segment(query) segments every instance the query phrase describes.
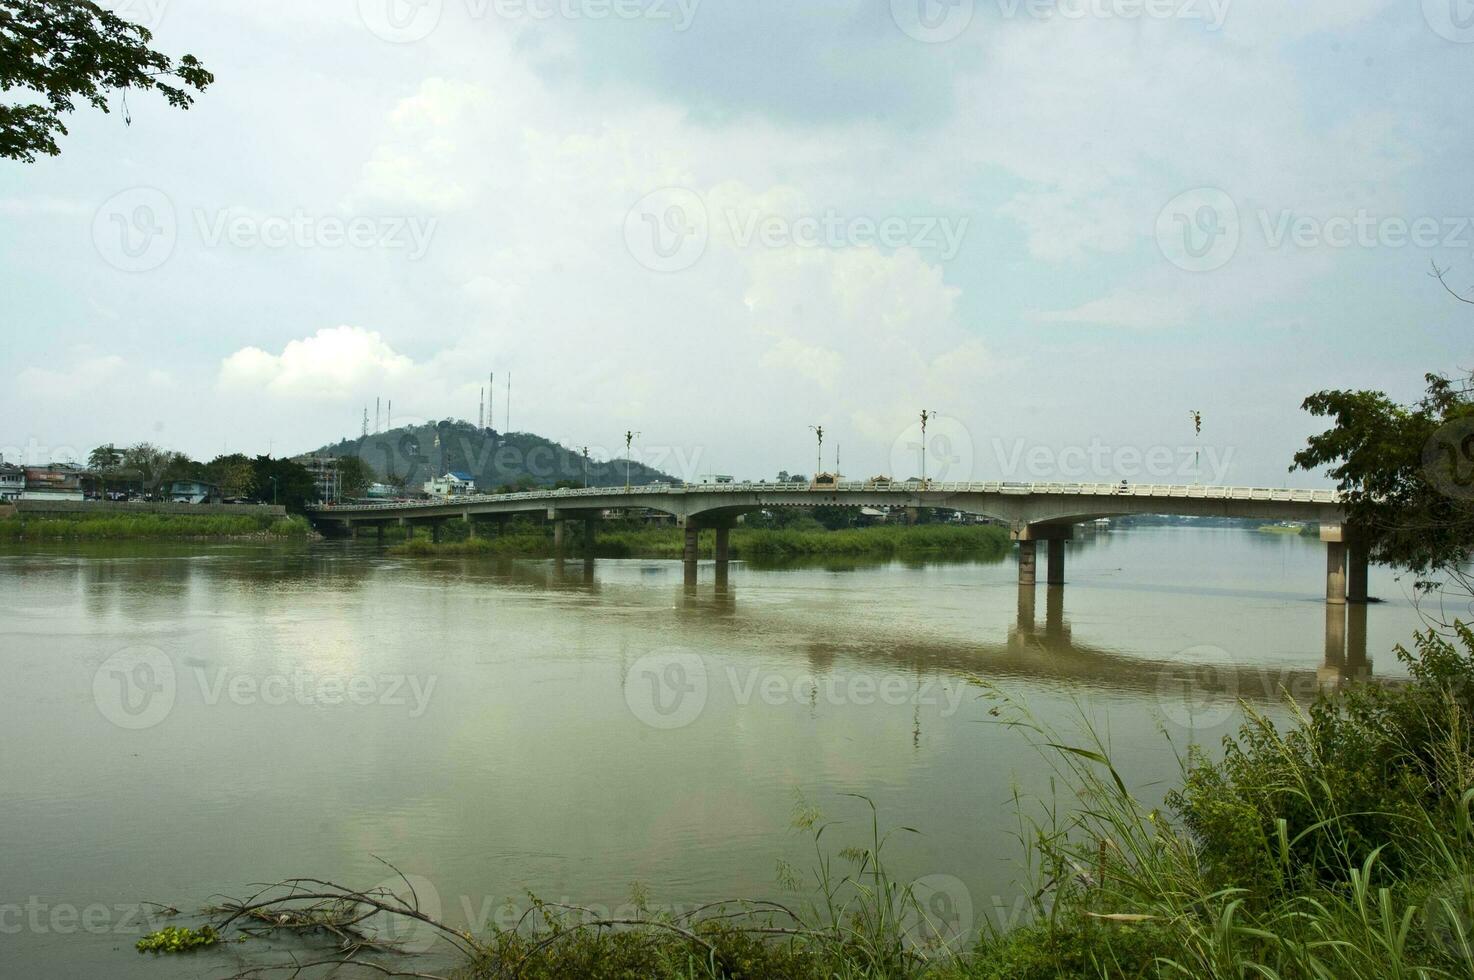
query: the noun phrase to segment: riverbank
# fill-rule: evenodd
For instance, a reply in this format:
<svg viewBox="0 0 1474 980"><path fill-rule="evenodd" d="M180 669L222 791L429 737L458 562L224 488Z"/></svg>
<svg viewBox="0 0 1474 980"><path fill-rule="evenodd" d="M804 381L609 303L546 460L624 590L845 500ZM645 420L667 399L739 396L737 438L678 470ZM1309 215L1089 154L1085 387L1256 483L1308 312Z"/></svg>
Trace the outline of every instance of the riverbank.
<svg viewBox="0 0 1474 980"><path fill-rule="evenodd" d="M997 526L934 524L910 527L884 526L835 530L811 529L733 529L730 538L730 556L739 560L774 561L813 557L846 557L879 559L940 557L983 560L1002 558L1010 546L1007 531ZM392 546L389 553L417 557L465 556L552 557L555 553L552 535L540 527L489 538L469 538L436 544L422 538ZM595 537L595 558L682 558L685 532L677 528L602 529ZM714 557L714 533L701 534L699 553L704 560ZM566 554L582 554L582 542L573 534L565 544Z"/></svg>
<svg viewBox="0 0 1474 980"><path fill-rule="evenodd" d="M309 538L315 534L309 522L301 516L222 514L203 515L146 513L138 514L101 513L96 515L70 514L23 514L0 519L0 542L134 540L236 540Z"/></svg>

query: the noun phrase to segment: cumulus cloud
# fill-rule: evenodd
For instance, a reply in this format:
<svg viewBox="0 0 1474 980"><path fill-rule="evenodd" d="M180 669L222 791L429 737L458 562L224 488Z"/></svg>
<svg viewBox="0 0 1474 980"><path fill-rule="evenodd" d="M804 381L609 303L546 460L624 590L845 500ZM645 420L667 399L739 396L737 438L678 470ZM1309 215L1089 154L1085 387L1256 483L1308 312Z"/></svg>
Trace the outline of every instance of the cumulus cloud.
<svg viewBox="0 0 1474 980"><path fill-rule="evenodd" d="M218 381L222 390L259 392L283 398L319 401L339 400L392 384L408 384L417 370L413 360L394 351L379 333L347 325L319 330L313 336L289 342L278 355L253 347L242 348L225 358L220 366Z"/></svg>

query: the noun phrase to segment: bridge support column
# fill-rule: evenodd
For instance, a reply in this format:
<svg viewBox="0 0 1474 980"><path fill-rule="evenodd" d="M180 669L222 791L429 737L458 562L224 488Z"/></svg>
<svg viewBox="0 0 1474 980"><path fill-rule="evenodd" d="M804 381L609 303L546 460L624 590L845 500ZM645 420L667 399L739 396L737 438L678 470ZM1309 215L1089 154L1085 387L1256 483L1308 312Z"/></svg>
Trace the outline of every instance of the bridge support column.
<svg viewBox="0 0 1474 980"><path fill-rule="evenodd" d="M1037 549L1035 540L1019 540L1018 545L1018 582L1020 586L1033 586L1036 582Z"/></svg>
<svg viewBox="0 0 1474 980"><path fill-rule="evenodd" d="M699 527L692 523L687 523L684 530L683 562L688 566L694 568L699 558Z"/></svg>
<svg viewBox="0 0 1474 980"><path fill-rule="evenodd" d="M438 521L431 522L431 531L432 543L439 544L441 540L441 530L442 522Z"/></svg>
<svg viewBox="0 0 1474 980"><path fill-rule="evenodd" d="M1034 584L1037 579L1037 541L1047 541L1048 564L1047 575L1049 585L1062 585L1064 580L1064 542L1073 537L1073 526L1066 524L1034 524L1015 528L1010 535L1019 544L1019 585Z"/></svg>
<svg viewBox="0 0 1474 980"><path fill-rule="evenodd" d="M414 539L415 529L414 523L401 517L400 522L406 531L406 540L411 541Z"/></svg>
<svg viewBox="0 0 1474 980"><path fill-rule="evenodd" d="M593 517L585 517L583 528L583 544L585 557L590 560L594 558L596 541L597 519Z"/></svg>
<svg viewBox="0 0 1474 980"><path fill-rule="evenodd" d="M561 519L553 519L553 532L554 548L555 554L561 556L563 552L564 524L565 522Z"/></svg>
<svg viewBox="0 0 1474 980"><path fill-rule="evenodd" d="M379 522L376 526L376 537L379 544L383 543L385 536L385 525L383 522Z"/></svg>
<svg viewBox="0 0 1474 980"><path fill-rule="evenodd" d="M719 570L725 570L728 564L730 555L730 529L726 527L717 527L715 531L715 557Z"/></svg>
<svg viewBox="0 0 1474 980"><path fill-rule="evenodd" d="M1047 584L1051 586L1060 586L1064 584L1065 548L1065 541L1061 539L1052 539L1047 542L1048 561L1047 570Z"/></svg>
<svg viewBox="0 0 1474 980"><path fill-rule="evenodd" d="M1347 564L1347 601L1351 603L1364 604L1368 602L1368 587L1367 583L1369 561L1367 549L1357 541L1353 540L1347 544L1346 560Z"/></svg>
<svg viewBox="0 0 1474 980"><path fill-rule="evenodd" d="M1326 603L1333 605L1344 605L1347 600L1347 590L1346 547L1344 529L1339 525L1322 525L1320 532L1321 540L1326 544L1327 564L1326 587Z"/></svg>

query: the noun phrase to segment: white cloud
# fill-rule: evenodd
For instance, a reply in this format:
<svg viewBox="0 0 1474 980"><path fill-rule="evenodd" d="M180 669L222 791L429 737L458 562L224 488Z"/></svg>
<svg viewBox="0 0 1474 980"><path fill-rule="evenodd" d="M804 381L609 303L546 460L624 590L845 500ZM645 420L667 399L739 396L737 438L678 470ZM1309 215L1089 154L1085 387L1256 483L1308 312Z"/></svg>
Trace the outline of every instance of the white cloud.
<svg viewBox="0 0 1474 980"><path fill-rule="evenodd" d="M218 381L222 390L233 392L257 392L288 399L316 401L340 400L391 384L408 384L418 369L409 357L396 353L378 333L351 326L322 329L309 338L290 341L278 355L253 347L242 348L224 359L220 366Z"/></svg>

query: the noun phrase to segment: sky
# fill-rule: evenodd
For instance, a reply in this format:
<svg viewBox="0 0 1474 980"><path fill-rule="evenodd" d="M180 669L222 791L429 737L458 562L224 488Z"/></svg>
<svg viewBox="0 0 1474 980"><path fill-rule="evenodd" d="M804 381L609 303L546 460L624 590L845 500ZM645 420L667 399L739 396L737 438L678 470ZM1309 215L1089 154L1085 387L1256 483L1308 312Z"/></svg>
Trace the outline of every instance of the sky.
<svg viewBox="0 0 1474 980"><path fill-rule="evenodd" d="M1474 286L1474 203L1466 93L1474 56L1474 10L1468 0L259 0L109 0L107 6L151 28L162 51L199 56L217 79L187 113L145 94L69 116L60 157L0 164L0 450L8 462L83 459L94 445L147 441L206 459L222 452L298 454L373 426L375 398L393 402L393 424L478 416L482 388L495 371L494 421L617 458L631 430L635 457L689 480L717 473L755 479L821 466L854 477L919 475L940 479L1324 486L1325 475L1287 472L1292 454L1325 425L1299 410L1305 395L1326 388L1376 388L1411 401L1427 373L1471 368L1471 313L1428 276L1436 264L1456 286Z"/></svg>

